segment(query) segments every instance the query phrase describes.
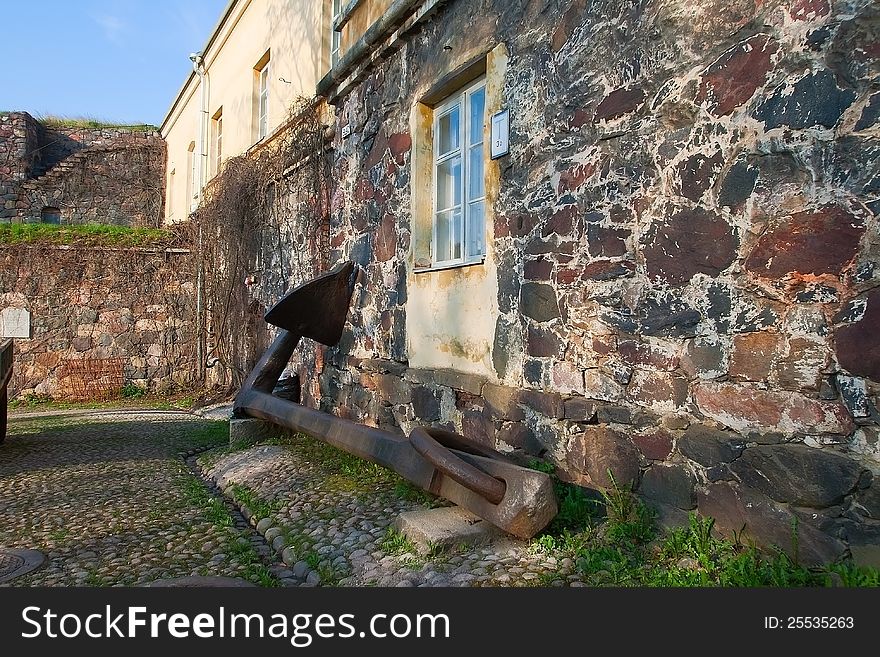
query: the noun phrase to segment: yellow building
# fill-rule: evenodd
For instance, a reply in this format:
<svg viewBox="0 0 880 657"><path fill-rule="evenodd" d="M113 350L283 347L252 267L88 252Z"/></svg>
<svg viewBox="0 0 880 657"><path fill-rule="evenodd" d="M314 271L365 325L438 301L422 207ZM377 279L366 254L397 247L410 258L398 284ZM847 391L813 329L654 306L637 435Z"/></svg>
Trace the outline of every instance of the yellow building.
<svg viewBox="0 0 880 657"><path fill-rule="evenodd" d="M174 99L161 125L161 134L167 143L167 153L165 222L170 223L184 220L198 205L205 185L215 176L225 160L267 142L284 123L291 104L297 97L313 97L316 83L329 66L329 39L331 16L334 0L231 0L202 50L191 55L193 70Z"/></svg>

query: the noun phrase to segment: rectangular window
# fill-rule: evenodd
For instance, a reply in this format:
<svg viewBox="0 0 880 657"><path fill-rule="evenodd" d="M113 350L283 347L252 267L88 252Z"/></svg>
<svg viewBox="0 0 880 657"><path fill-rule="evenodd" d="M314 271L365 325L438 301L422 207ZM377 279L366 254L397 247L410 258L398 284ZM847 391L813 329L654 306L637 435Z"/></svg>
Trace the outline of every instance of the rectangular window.
<svg viewBox="0 0 880 657"><path fill-rule="evenodd" d="M485 194L483 137L485 125L485 80L481 79L449 98L435 108L433 131L434 155L434 192L432 266L439 267L480 262L485 255Z"/></svg>
<svg viewBox="0 0 880 657"><path fill-rule="evenodd" d="M213 175L219 174L222 162L222 136L223 126L222 107L212 116L212 137L214 158L213 159Z"/></svg>
<svg viewBox="0 0 880 657"><path fill-rule="evenodd" d="M260 112L258 121L257 140L261 139L269 134L269 62L267 62L260 71L260 91L259 110Z"/></svg>
<svg viewBox="0 0 880 657"><path fill-rule="evenodd" d="M332 0L331 22L330 27L331 32L330 37L330 46L331 68L336 65L340 57L341 37L341 32L335 31L334 26L340 15L341 11L341 0Z"/></svg>

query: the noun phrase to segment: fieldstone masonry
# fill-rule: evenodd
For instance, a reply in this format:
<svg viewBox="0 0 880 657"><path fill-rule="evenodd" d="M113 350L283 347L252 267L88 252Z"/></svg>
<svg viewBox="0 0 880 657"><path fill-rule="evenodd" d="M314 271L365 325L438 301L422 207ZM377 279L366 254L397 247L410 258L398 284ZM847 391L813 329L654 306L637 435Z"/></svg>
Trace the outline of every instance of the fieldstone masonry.
<svg viewBox="0 0 880 657"><path fill-rule="evenodd" d="M37 246L0 247L0 306L7 314L29 314L30 335L14 341L15 351L13 377L10 384L10 396L35 395L63 399L86 395L93 398L103 394L117 396L126 384L161 393L190 386L195 376L194 287L184 263L187 254L154 249L75 248Z"/></svg>
<svg viewBox="0 0 880 657"><path fill-rule="evenodd" d="M60 210L60 223L94 223L157 227L161 224L164 197L165 143L156 130L118 127L98 128L51 127L42 124L25 112L0 113L0 222L39 222L46 207Z"/></svg>
<svg viewBox="0 0 880 657"><path fill-rule="evenodd" d="M334 101L337 106L330 260L353 259L363 270L346 333L337 348L316 350L298 364L305 402L357 421L407 433L417 423L448 427L499 449L551 459L563 477L586 486L631 485L669 518L693 510L715 517L717 529L792 551L791 528L797 525L799 557L806 563L830 561L880 542L875 473L879 471L880 317L880 167L878 6L866 0L592 1L510 3L502 0L455 1L427 13L398 42L391 37L379 60ZM416 89L426 89L453 67L503 42L509 54L502 95L511 117L511 153L500 162L500 191L488 230L498 274L498 311L491 371L484 376L409 367L406 348L407 268L412 266L410 172L413 143L409 130Z"/></svg>

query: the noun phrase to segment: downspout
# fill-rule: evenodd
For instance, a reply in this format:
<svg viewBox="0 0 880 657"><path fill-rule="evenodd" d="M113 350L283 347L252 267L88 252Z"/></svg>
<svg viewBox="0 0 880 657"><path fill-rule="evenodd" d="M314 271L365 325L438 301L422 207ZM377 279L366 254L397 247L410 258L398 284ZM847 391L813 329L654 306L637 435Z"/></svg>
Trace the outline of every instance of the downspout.
<svg viewBox="0 0 880 657"><path fill-rule="evenodd" d="M203 290L204 282L203 228L200 220L198 226L198 250L199 258L196 289L196 358L198 379L204 384L206 376L205 331ZM193 71L199 76L200 94L200 104L198 126L198 154L196 182L200 204L204 187L206 117L208 113L207 104L208 98L206 88L206 73L204 67L204 60L201 53L192 53L189 57L193 64Z"/></svg>
<svg viewBox="0 0 880 657"><path fill-rule="evenodd" d="M319 82L316 90L317 96L327 96L327 92L334 86L342 81L350 74L365 55L369 54L373 47L383 39L391 29L399 27L423 0L395 0L392 4L345 53L341 58Z"/></svg>

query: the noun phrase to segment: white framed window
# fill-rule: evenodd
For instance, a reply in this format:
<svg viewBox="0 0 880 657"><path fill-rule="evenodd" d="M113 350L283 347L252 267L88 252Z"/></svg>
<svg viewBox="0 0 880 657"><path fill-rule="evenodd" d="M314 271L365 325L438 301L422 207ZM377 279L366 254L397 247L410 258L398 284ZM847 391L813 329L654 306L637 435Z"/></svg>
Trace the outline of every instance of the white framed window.
<svg viewBox="0 0 880 657"><path fill-rule="evenodd" d="M440 103L434 110L433 139L433 220L431 269L481 262L485 256L485 178L484 132L486 120L486 89L485 78L481 78Z"/></svg>
<svg viewBox="0 0 880 657"><path fill-rule="evenodd" d="M213 175L219 174L222 162L222 149L223 127L222 107L212 116L212 131L213 151L214 155L213 162Z"/></svg>
<svg viewBox="0 0 880 657"><path fill-rule="evenodd" d="M330 54L331 68L336 65L340 57L341 39L341 32L335 31L334 26L341 13L341 0L332 0L332 5L330 27Z"/></svg>
<svg viewBox="0 0 880 657"><path fill-rule="evenodd" d="M262 139L268 135L268 113L269 91L269 62L267 61L259 71L258 96L258 140Z"/></svg>

